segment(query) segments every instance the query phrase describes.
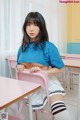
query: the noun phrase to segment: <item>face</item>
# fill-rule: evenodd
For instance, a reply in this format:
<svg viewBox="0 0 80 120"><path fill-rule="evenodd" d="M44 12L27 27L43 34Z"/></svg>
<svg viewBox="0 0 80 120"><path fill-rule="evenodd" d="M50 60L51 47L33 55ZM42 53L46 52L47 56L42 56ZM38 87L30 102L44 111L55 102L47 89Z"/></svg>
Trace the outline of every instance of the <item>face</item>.
<svg viewBox="0 0 80 120"><path fill-rule="evenodd" d="M28 23L26 27L26 31L28 35L31 39L33 41L35 41L37 36L39 33L40 29L36 24L32 23Z"/></svg>

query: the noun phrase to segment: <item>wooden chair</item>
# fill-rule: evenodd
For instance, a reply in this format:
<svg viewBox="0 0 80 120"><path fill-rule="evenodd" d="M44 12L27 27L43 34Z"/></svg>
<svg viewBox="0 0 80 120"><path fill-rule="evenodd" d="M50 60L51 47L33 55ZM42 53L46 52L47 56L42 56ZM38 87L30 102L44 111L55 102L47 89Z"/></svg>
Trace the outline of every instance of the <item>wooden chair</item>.
<svg viewBox="0 0 80 120"><path fill-rule="evenodd" d="M48 78L46 74L42 71L40 71L36 73L29 73L29 71L25 70L21 73L19 72L17 72L17 76L19 80L22 80L32 82L41 84L42 87L45 87L45 89L47 97L48 104L49 104L49 100L48 87ZM36 120L38 120L38 114L37 113L38 111L45 112L48 114L50 114L52 116L52 120L54 119L54 117L50 111L47 111L43 109L39 109L41 110L35 110ZM22 106L21 107L24 105L22 103ZM23 100L22 99L22 101L23 101ZM25 104L25 103L24 102L24 104ZM21 109L22 108L20 108L20 109Z"/></svg>

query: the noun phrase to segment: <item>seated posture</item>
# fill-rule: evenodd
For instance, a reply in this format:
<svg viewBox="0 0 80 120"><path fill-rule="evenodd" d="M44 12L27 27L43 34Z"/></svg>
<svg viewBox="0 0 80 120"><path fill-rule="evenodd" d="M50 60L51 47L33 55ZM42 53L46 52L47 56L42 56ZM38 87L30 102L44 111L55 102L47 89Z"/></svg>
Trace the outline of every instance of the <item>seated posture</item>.
<svg viewBox="0 0 80 120"><path fill-rule="evenodd" d="M65 104L64 102L64 98L65 92L59 81L57 79L55 75L56 74L58 74L64 70L64 65L61 58L57 48L56 47L53 43L49 42L48 33L46 28L46 24L44 19L42 15L40 13L36 12L30 12L27 16L23 25L23 36L22 43L18 51L17 60L17 69L20 73L21 72L25 69L29 70L29 72L34 73L32 72L37 72L42 70L43 71L48 75L48 87L51 111L53 115L54 115L56 120L70 120L73 118L70 118L70 117ZM45 91L43 87L42 88L33 94L32 95L31 97L32 101L32 107L34 110L43 108L46 105L47 101Z"/></svg>

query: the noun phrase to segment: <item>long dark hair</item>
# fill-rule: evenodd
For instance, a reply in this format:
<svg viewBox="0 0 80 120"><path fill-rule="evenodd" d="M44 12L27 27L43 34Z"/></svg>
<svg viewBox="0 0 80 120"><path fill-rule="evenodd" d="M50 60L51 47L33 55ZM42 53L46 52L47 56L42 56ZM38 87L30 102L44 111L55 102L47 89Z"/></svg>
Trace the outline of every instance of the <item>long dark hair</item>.
<svg viewBox="0 0 80 120"><path fill-rule="evenodd" d="M48 41L49 39L47 30L45 21L43 17L40 13L36 12L30 12L25 19L25 21L23 25L23 33L22 46L22 51L25 51L26 47L28 46L30 42L30 38L27 33L26 30L26 28L27 24L32 22L33 23L37 25L40 29L40 31L37 37L36 36L36 41L34 42L35 46L35 48L38 44L39 43L42 47L44 42L44 41Z"/></svg>

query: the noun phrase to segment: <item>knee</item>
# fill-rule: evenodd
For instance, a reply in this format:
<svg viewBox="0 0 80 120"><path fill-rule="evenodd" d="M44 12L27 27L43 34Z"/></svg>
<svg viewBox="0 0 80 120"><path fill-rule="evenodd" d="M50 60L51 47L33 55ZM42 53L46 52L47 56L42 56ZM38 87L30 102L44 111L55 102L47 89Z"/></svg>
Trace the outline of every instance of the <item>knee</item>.
<svg viewBox="0 0 80 120"><path fill-rule="evenodd" d="M55 95L50 97L50 101L51 111L53 115L54 115L67 109L66 108L64 101L64 96L62 95Z"/></svg>
<svg viewBox="0 0 80 120"><path fill-rule="evenodd" d="M51 104L57 101L64 101L64 96L62 95L54 95L49 98L50 104Z"/></svg>

